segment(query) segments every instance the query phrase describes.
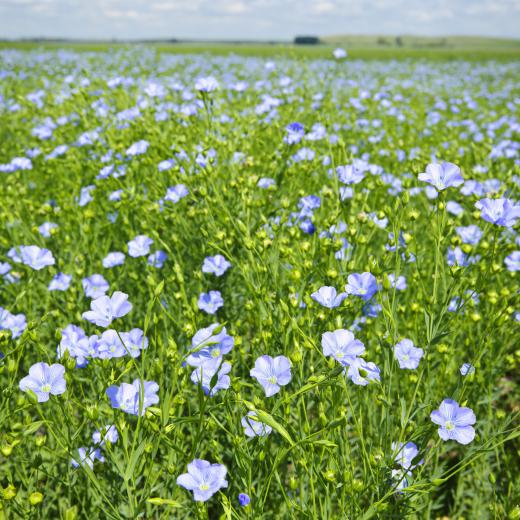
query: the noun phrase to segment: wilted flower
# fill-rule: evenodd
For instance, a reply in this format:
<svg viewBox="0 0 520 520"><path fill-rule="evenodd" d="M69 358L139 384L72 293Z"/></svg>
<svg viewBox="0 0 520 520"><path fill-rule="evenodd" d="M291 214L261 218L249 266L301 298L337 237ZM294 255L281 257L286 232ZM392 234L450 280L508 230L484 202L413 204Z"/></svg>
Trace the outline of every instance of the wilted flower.
<svg viewBox="0 0 520 520"><path fill-rule="evenodd" d="M226 466L219 464L211 464L207 460L196 459L187 465L188 472L177 477L177 485L181 486L188 490L193 492L194 500L204 502L213 496L219 489L227 487L229 483L225 479L227 472Z"/></svg>
<svg viewBox="0 0 520 520"><path fill-rule="evenodd" d="M245 507L250 504L250 498L248 494L244 493L240 493L238 496L238 499L240 506Z"/></svg>

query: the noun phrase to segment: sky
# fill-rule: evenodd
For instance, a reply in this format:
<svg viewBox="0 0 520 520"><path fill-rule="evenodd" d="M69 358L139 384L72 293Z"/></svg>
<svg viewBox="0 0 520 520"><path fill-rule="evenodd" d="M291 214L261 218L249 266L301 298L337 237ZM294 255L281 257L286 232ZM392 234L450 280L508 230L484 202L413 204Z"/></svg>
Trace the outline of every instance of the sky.
<svg viewBox="0 0 520 520"><path fill-rule="evenodd" d="M430 36L475 35L520 38L520 0L0 0L0 38L47 37L86 39L200 39L291 40L295 35L378 34L390 35L409 34Z"/></svg>

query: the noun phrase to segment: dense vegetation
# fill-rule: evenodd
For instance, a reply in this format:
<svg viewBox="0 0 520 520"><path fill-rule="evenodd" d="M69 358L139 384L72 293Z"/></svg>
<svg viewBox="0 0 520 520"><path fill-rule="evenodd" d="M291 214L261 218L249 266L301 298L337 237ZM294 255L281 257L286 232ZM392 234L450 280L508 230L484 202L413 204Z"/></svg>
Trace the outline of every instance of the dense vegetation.
<svg viewBox="0 0 520 520"><path fill-rule="evenodd" d="M0 52L0 448L0 518L266 518L519 518L518 384L520 308L518 304L519 236L519 64L515 61L352 60L338 52L321 59L170 54L150 47L91 52L66 49Z"/></svg>

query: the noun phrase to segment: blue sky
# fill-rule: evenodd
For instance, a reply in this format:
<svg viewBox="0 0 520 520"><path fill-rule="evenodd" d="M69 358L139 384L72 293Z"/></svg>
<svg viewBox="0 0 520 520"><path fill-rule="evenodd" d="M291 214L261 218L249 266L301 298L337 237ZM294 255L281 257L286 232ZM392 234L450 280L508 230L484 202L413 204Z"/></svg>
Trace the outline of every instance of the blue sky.
<svg viewBox="0 0 520 520"><path fill-rule="evenodd" d="M367 34L472 35L520 37L520 0L205 0L0 0L0 38L36 37L54 37L108 39L147 38L242 39L280 40L292 39L296 34Z"/></svg>

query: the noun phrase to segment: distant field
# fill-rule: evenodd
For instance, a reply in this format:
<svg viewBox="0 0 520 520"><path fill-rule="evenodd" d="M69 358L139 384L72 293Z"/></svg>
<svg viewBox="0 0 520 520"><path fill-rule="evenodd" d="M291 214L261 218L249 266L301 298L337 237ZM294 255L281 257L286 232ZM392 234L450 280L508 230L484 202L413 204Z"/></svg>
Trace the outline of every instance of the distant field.
<svg viewBox="0 0 520 520"><path fill-rule="evenodd" d="M278 43L245 43L189 42L169 43L165 42L133 43L89 42L66 42L62 41L52 42L0 42L0 48L13 48L23 50L67 48L88 51L102 51L112 48L125 48L143 45L154 46L161 52L188 53L205 53L219 55L235 54L249 56L289 56L308 58L325 58L330 56L333 49L339 45L349 50L349 57L355 59L398 59L423 58L437 60L449 60L460 59L473 60L490 59L507 60L520 58L520 40L508 40L471 37L430 38L411 36L393 37L383 36L332 36L323 39L324 43L317 45L298 45Z"/></svg>

